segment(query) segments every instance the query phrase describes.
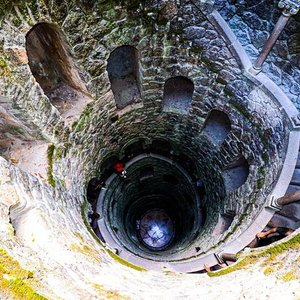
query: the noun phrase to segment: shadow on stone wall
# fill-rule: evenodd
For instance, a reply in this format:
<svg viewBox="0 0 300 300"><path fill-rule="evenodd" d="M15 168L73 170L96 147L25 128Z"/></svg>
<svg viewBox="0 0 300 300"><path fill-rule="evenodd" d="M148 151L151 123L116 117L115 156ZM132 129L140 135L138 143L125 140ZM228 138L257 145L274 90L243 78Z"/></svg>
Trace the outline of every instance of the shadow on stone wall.
<svg viewBox="0 0 300 300"><path fill-rule="evenodd" d="M231 123L229 118L226 113L223 112L218 110L212 110L209 114L205 122L204 128L202 132L206 134L212 141L218 145L221 145L226 138L229 133L231 129Z"/></svg>
<svg viewBox="0 0 300 300"><path fill-rule="evenodd" d="M223 172L223 177L225 182L226 190L229 192L233 191L238 188L242 186L246 181L248 177L249 173L249 165L247 161L243 155L241 155L238 157L232 162L226 166Z"/></svg>
<svg viewBox="0 0 300 300"><path fill-rule="evenodd" d="M192 81L187 78L182 76L177 76L179 77L175 77L168 79L165 83L164 87L163 102L163 111L171 111L175 110L177 112L186 113L190 107L192 102L192 98L194 90L194 85Z"/></svg>
<svg viewBox="0 0 300 300"><path fill-rule="evenodd" d="M117 108L121 109L132 103L141 102L141 79L139 61L139 57L138 50L131 46L125 45L117 48L111 53L108 60L107 69L111 85L112 90L114 95Z"/></svg>
<svg viewBox="0 0 300 300"><path fill-rule="evenodd" d="M80 75L73 60L70 55L70 50L61 31L56 25L48 23L38 23L26 34L26 47L28 58L28 62L33 75L54 106L61 112L67 111L78 99L81 93L87 94L87 90L80 77Z"/></svg>

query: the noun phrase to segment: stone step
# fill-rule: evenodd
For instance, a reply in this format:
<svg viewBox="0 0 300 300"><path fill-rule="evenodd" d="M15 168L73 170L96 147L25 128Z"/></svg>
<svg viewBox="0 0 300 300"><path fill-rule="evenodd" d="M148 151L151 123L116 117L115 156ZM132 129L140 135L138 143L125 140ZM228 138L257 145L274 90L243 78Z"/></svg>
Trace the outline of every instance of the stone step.
<svg viewBox="0 0 300 300"><path fill-rule="evenodd" d="M289 218L282 215L280 215L277 211L277 214L276 212L270 221L269 220L268 226L273 227L284 227L289 228L295 230L299 227L299 222L296 222Z"/></svg>
<svg viewBox="0 0 300 300"><path fill-rule="evenodd" d="M281 210L282 211L276 212L280 215L290 219L295 222L300 221L300 201L292 203L291 203L284 206L283 207Z"/></svg>
<svg viewBox="0 0 300 300"><path fill-rule="evenodd" d="M300 151L299 151L296 165L296 168L300 168Z"/></svg>
<svg viewBox="0 0 300 300"><path fill-rule="evenodd" d="M218 236L225 232L230 226L231 225L234 218L234 215L224 214L220 214L222 215L219 215L218 223L217 224L213 231L212 235L214 236Z"/></svg>
<svg viewBox="0 0 300 300"><path fill-rule="evenodd" d="M286 195L296 191L300 189L300 187L296 185L290 184L288 187L288 188L285 194Z"/></svg>
<svg viewBox="0 0 300 300"><path fill-rule="evenodd" d="M290 183L291 185L295 185L300 186L300 169L297 169L297 167L294 171L291 182Z"/></svg>
<svg viewBox="0 0 300 300"><path fill-rule="evenodd" d="M300 227L300 201L294 202L286 205L279 211L275 213L273 217L268 224L268 226L273 227L284 227L296 230L296 229ZM286 192L286 195L294 192L300 189L300 152L299 150L296 166L289 186Z"/></svg>

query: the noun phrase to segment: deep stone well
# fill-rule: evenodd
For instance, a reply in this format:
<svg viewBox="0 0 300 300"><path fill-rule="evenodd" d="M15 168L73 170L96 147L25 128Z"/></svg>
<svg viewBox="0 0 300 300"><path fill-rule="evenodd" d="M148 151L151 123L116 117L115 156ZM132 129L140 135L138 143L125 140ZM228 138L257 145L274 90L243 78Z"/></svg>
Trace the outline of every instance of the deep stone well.
<svg viewBox="0 0 300 300"><path fill-rule="evenodd" d="M271 12L267 0L238 4L233 1L202 1L175 0L161 1L36 1L1 4L0 55L0 155L0 230L1 238L0 297L25 299L40 294L50 299L87 299L110 298L155 299L165 295L166 299L210 297L218 298L221 292L233 298L245 297L254 298L253 285L262 298L274 295L290 299L300 295L298 285L299 267L299 240L298 229L280 251L275 248L272 259L259 252L237 263L236 269L245 269L251 263L255 267L249 271L241 270L226 277L210 278L205 274L198 274L206 264L212 267L221 263L223 253L235 254L243 250L272 219L279 227L278 215L280 209L274 200L284 195L288 187L296 188L300 185L298 177L299 126L297 80L298 73L296 31L298 14L292 18L260 72L253 72L252 65L280 13L275 0ZM139 227L152 211L159 221L168 225L170 240L158 250L146 244ZM124 179L114 172L112 166L121 160L128 174ZM276 254L283 263L267 272L261 265L261 259L270 259L265 264L276 264ZM20 263L20 271L12 274L7 261L9 256ZM292 218L297 230L300 219L298 205ZM267 277L266 273L274 273L279 280ZM30 276L21 268L34 271ZM21 281L22 287L13 288Z"/></svg>

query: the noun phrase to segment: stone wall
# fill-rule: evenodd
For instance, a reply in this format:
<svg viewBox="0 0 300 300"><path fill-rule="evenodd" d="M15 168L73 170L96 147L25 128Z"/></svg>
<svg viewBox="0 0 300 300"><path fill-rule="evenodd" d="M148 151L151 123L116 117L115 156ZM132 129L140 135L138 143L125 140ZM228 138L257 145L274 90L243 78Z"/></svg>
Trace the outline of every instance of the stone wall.
<svg viewBox="0 0 300 300"><path fill-rule="evenodd" d="M206 278L152 273L139 273L119 264L107 255L88 231L81 217L81 207L85 202L87 184L91 178L99 175L101 162L111 154L119 155L126 144L137 139L144 139L149 142L159 138L169 140L182 152L197 161L198 176L204 178L208 194L212 197L205 199L209 205L209 223L198 246L204 252L219 244L221 249L223 244L235 240L250 224L263 207L282 169L288 142L288 119L280 107L256 84L246 77L239 62L209 19L191 1L147 1L143 5L135 1L128 5L108 1L82 2L78 6L73 2L47 1L43 3L38 1L14 8L1 19L0 39L0 52L10 73L0 74L1 94L11 100L11 107L23 114L25 121L35 126L37 132L48 142L54 145L48 161L52 180L45 184L28 174L24 174L3 160L0 169L9 174L6 181L1 182L1 190L7 183L18 194L5 207L6 213L1 216L3 222L11 228L7 214L9 207L18 203L18 196L25 207L14 211L12 221L16 236L10 236L7 228L3 230L2 247L10 251L12 255L30 267L34 264L21 254L21 249L27 249L29 257L38 258L42 267L36 266L34 270L44 269L40 279L43 286L40 291L51 298L59 297L73 299L88 295L92 299L97 297L97 283L101 288L102 294L108 296L106 289L119 291L134 298L150 298L146 291L152 281L158 285L152 296L157 297L168 285L178 286L167 295L180 297L188 292L190 298L203 293L193 288L202 282L206 282ZM26 61L20 63L10 55L12 48L24 53L26 33L36 24L45 21L57 24L62 31L71 47L73 56L81 70L83 79L93 99L70 125L51 103L35 80ZM142 92L142 104L128 106L121 110L116 107L106 68L110 53L116 48L123 45L132 45L139 51ZM193 101L187 114L162 112L164 83L173 76L185 76L194 83ZM222 171L240 155L244 156L250 165L248 179L242 187L225 195L215 193L215 182L222 181ZM217 146L213 139L202 132L207 117L212 109L224 111L231 121L231 131L222 144ZM211 238L211 234L218 221L218 217L228 211L235 212L235 217L229 229L220 236ZM29 220L37 218L46 234L41 234L37 227L30 233L33 226ZM232 9L232 5L228 5L221 12ZM1 199L7 199L5 193Z"/></svg>
<svg viewBox="0 0 300 300"><path fill-rule="evenodd" d="M253 62L255 61L281 14L281 9L278 8L278 1L220 1L217 7L222 15L238 38ZM299 100L300 90L299 80L300 76L299 53L299 48L300 42L299 37L300 23L299 14L291 17L288 24L279 38L264 65L262 70L284 91L298 109L300 108Z"/></svg>

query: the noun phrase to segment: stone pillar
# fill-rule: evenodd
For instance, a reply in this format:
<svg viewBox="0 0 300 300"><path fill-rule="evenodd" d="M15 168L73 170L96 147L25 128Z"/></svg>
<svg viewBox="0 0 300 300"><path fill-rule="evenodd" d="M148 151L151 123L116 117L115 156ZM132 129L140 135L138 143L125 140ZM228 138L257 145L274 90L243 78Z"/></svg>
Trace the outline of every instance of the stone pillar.
<svg viewBox="0 0 300 300"><path fill-rule="evenodd" d="M238 259L236 255L237 254L227 253L218 253L220 254L214 253L214 255L220 265L221 265L227 262L227 261L236 262Z"/></svg>
<svg viewBox="0 0 300 300"><path fill-rule="evenodd" d="M261 52L254 65L254 69L259 70L261 69L262 65L266 59L273 47L281 33L285 27L290 17L298 12L300 8L300 0L281 0L278 5L278 7L283 9L282 14L276 24L270 36L266 42Z"/></svg>
<svg viewBox="0 0 300 300"><path fill-rule="evenodd" d="M235 254L227 253L222 253L221 257L224 262L228 261L235 262L238 260L237 256Z"/></svg>

